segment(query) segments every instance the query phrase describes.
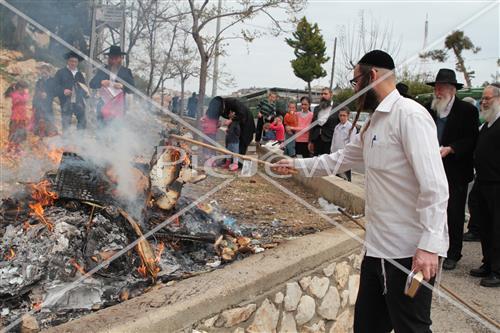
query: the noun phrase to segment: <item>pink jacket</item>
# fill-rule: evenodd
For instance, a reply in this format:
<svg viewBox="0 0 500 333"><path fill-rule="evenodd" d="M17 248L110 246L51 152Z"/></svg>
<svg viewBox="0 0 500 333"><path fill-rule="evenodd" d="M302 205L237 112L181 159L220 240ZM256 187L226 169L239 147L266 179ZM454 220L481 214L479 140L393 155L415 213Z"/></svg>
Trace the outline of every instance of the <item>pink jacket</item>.
<svg viewBox="0 0 500 333"><path fill-rule="evenodd" d="M20 91L16 90L11 93L10 96L12 101L12 105L11 120L20 121L30 120L27 113L27 103L29 99L29 93L24 91Z"/></svg>
<svg viewBox="0 0 500 333"><path fill-rule="evenodd" d="M304 117L304 113L301 111L297 113L298 126L294 129L296 133L309 126L312 121L313 116L313 112L309 111L308 111L306 115ZM309 131L306 131L305 133L298 136L295 141L298 142L308 142L309 140Z"/></svg>

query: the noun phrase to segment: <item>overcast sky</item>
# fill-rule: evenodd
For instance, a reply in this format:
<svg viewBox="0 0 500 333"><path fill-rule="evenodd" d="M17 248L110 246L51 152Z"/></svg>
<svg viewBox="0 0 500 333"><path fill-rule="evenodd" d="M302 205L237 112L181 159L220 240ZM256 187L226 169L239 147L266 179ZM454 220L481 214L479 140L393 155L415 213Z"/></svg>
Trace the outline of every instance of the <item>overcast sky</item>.
<svg viewBox="0 0 500 333"><path fill-rule="evenodd" d="M303 13L310 22L317 23L324 37L328 47L327 54L331 57L333 50L333 39L339 36L342 26L349 26L358 21L360 10L364 10L365 17L374 19L382 25L392 26L394 40L401 38L401 46L397 59L398 64L413 57L412 61L407 62L411 68L417 69L420 60L415 56L422 50L424 35L424 26L427 13L429 22L428 44L433 48L442 48L444 44L444 37L452 31L469 20L471 21L461 28L481 50L479 53L465 52L466 65L477 72L472 85L479 85L485 81L492 81L491 76L497 69L496 61L500 53L499 7L498 3L473 20L469 19L493 3L489 1L349 1L311 0ZM270 87L301 88L305 87L305 82L294 76L289 60L294 58L293 51L284 41L285 36L276 37L266 36L248 44L240 40L232 40L227 50L228 55L221 59L225 71L231 73L235 79L236 86L219 90L219 94L227 94L238 89L252 87ZM430 62L429 69L435 74L439 68L445 67L454 69L454 57L451 52L447 63ZM269 26L268 22L262 17L254 20L249 27L256 26ZM329 76L312 82L313 85L329 85ZM192 78L187 89L196 90L197 80ZM330 74L331 60L323 66ZM458 81L464 83L463 74L457 73ZM211 82L207 86L207 93L211 93Z"/></svg>

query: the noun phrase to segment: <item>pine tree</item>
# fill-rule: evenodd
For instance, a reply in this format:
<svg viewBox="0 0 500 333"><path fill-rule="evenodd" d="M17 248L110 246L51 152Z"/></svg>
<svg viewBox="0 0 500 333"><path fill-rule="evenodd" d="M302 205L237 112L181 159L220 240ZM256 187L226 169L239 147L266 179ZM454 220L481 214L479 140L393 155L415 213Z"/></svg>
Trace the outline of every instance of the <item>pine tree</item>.
<svg viewBox="0 0 500 333"><path fill-rule="evenodd" d="M307 82L309 94L311 98L311 81L323 77L327 75L326 71L322 68L322 64L326 63L330 59L325 55L326 49L324 40L316 23L312 25L303 17L298 24L296 30L293 34L293 38L286 38L286 43L293 48L296 59L291 60L291 64L294 71L295 76Z"/></svg>

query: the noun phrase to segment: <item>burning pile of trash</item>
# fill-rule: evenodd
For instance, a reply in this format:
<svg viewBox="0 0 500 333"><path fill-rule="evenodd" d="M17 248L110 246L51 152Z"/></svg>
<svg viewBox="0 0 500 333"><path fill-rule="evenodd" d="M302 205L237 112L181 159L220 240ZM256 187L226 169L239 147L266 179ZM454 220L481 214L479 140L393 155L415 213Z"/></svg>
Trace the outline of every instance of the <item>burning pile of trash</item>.
<svg viewBox="0 0 500 333"><path fill-rule="evenodd" d="M215 203L194 203L194 199L181 195L183 184L200 182L206 177L191 167L189 147L177 143L163 142L162 149L157 150L150 162L136 161L132 173L134 177L128 189L137 192L129 198L119 193L116 180L118 171L96 165L71 151L62 153L57 171L47 172L39 183L23 183L17 194L2 200L0 227L0 325L7 326L28 311L32 311L40 327L54 326L85 314L126 300L148 291L154 283L180 279L212 269L250 253L264 251L257 240L251 238L252 231L236 225L234 220L222 214Z"/></svg>

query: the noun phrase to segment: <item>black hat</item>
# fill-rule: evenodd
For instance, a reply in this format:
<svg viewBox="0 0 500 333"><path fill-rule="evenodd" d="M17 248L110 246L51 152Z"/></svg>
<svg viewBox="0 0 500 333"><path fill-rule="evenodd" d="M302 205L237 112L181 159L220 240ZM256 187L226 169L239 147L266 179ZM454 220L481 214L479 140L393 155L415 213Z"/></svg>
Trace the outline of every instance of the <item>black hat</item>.
<svg viewBox="0 0 500 333"><path fill-rule="evenodd" d="M383 51L379 50L372 50L364 55L359 61L358 64L363 65L372 66L380 68L386 68L384 69L394 70L395 66L392 57L387 53Z"/></svg>
<svg viewBox="0 0 500 333"><path fill-rule="evenodd" d="M454 71L450 69L443 68L438 71L436 78L434 82L427 82L426 84L431 86L435 86L436 83L445 83L453 85L458 89L461 89L463 86L463 84L457 82L456 75L455 71Z"/></svg>
<svg viewBox="0 0 500 333"><path fill-rule="evenodd" d="M108 52L103 55L113 56L120 55L124 55L128 54L126 52L122 52L121 47L116 45L112 45L108 50Z"/></svg>
<svg viewBox="0 0 500 333"><path fill-rule="evenodd" d="M79 60L77 61L82 61L83 59L84 58L75 52L71 50L72 51L70 51L66 53L65 53L64 57L67 61L70 58L76 58Z"/></svg>

